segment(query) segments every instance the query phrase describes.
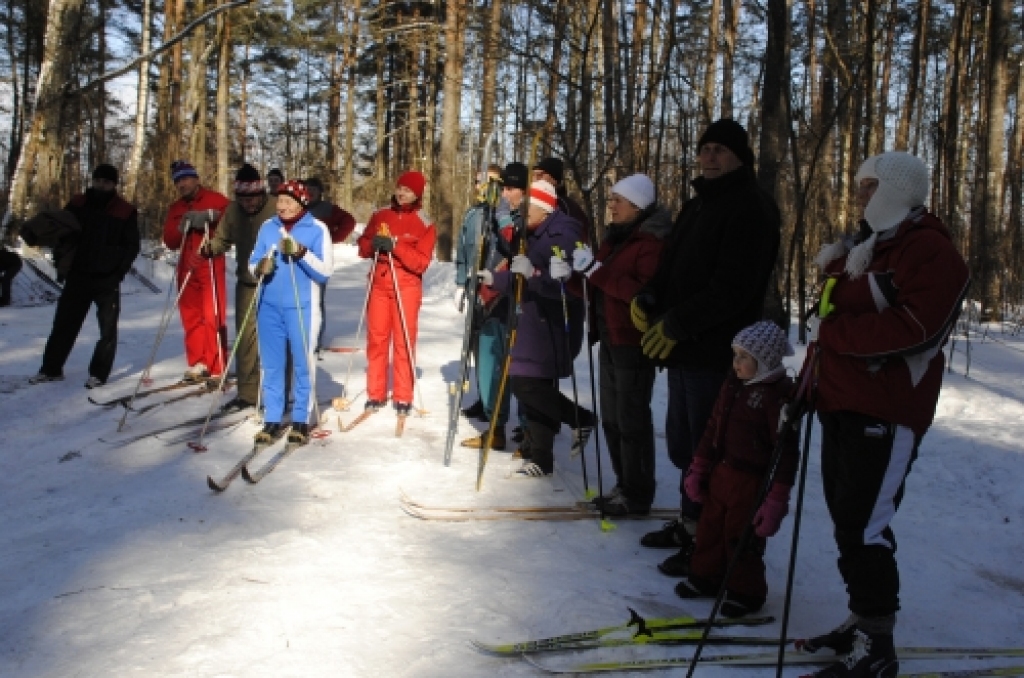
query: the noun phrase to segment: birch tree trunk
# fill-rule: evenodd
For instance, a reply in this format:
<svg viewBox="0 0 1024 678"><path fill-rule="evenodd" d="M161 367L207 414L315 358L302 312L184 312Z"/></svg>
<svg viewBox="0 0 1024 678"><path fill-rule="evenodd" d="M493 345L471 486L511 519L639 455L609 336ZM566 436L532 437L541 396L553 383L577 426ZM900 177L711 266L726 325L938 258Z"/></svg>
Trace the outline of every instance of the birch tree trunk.
<svg viewBox="0 0 1024 678"><path fill-rule="evenodd" d="M146 133L149 103L149 78L150 64L147 60L139 65L134 136L124 183L124 193L128 200L134 202L137 196L137 183L146 142ZM140 52L144 53L150 49L151 18L151 0L143 0L141 29Z"/></svg>
<svg viewBox="0 0 1024 678"><path fill-rule="evenodd" d="M9 211L19 220L39 210L60 207L60 184L63 173L65 152L65 120L70 103L62 94L62 89L71 77L77 50L73 48L78 42L76 32L85 0L50 0L45 33L42 64L38 75L33 113L26 140L13 177Z"/></svg>
<svg viewBox="0 0 1024 678"><path fill-rule="evenodd" d="M220 192L225 195L230 195L231 175L229 163L231 146L229 111L230 103L230 78L232 47L230 15L224 14L217 17L219 44L217 79L217 101L215 122L217 171L217 185Z"/></svg>

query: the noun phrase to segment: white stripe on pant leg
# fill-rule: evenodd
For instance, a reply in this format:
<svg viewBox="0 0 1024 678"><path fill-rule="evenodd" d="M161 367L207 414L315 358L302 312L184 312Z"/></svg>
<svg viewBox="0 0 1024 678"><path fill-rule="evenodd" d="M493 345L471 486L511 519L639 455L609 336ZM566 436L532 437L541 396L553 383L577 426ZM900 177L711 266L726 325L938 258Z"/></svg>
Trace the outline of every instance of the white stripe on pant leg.
<svg viewBox="0 0 1024 678"><path fill-rule="evenodd" d="M316 392L316 380L317 362L315 354L316 342L312 339L317 336L322 323L319 310L319 301L310 305L309 324L310 330L307 338L306 355L310 388L307 406L307 422L310 415L318 415L316 406L317 399ZM313 283L314 293L319 290L319 286ZM319 424L318 420L314 424Z"/></svg>
<svg viewBox="0 0 1024 678"><path fill-rule="evenodd" d="M895 499L897 493L909 472L909 466L916 439L912 430L904 426L896 425L888 464L870 517L864 531L863 540L864 545L880 545L892 549L893 545L881 534L890 523L896 512Z"/></svg>

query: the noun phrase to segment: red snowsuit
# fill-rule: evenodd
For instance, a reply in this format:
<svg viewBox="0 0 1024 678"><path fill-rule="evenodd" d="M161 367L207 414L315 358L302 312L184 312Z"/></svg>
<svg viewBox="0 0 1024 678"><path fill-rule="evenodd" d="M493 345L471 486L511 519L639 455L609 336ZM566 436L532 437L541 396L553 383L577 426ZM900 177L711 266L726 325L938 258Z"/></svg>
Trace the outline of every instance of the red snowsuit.
<svg viewBox="0 0 1024 678"><path fill-rule="evenodd" d="M230 201L222 194L200 186L190 200L180 199L170 205L164 224L163 235L164 245L173 250L181 249L177 275L178 290L188 278L179 300L179 309L185 336L186 359L190 367L200 362L206 365L213 377L223 373L222 360L227 360L226 321L226 300L224 256L220 255L207 260L198 253L204 237L203 231L192 229L183 234L178 228L186 212L214 209L222 216ZM211 237L221 216L209 225ZM213 300L215 285L217 301L215 308Z"/></svg>
<svg viewBox="0 0 1024 678"><path fill-rule="evenodd" d="M422 276L431 262L436 240L436 231L430 218L420 210L420 202L401 207L393 200L391 206L375 212L357 242L359 255L370 259L374 254L372 241L385 223L395 244L392 254L380 253L370 272L372 284L367 311L367 399L386 401L389 349L393 356L393 402L407 404L413 403L414 380L412 366L403 334L399 306L391 271L392 260L410 345L415 353L418 324L418 315L422 297Z"/></svg>
<svg viewBox="0 0 1024 678"><path fill-rule="evenodd" d="M699 520L691 566L692 576L719 586L741 535L749 522L778 438L777 426L781 411L792 392L793 381L785 376L755 384L744 384L733 374L726 379L695 455L714 464L709 480L708 494ZM728 591L764 601L767 595L764 560L765 540L752 534L746 550L739 558L728 582ZM795 439L786 439L774 481L789 485L793 484L799 459Z"/></svg>

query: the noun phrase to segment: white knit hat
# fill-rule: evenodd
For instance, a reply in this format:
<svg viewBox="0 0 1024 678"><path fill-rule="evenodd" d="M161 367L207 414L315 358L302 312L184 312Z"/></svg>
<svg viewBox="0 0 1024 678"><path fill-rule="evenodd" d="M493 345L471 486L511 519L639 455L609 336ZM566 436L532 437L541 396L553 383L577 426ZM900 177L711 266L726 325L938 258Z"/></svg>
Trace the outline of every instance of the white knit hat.
<svg viewBox="0 0 1024 678"><path fill-rule="evenodd" d="M557 192L554 186L545 180L534 181L530 186L529 192L530 206L534 205L548 213L552 212L557 208L558 202Z"/></svg>
<svg viewBox="0 0 1024 678"><path fill-rule="evenodd" d="M855 181L858 185L862 179L872 178L878 180L878 186L865 208L864 218L872 231L872 235L852 249L847 259L846 270L852 278L857 278L865 271L873 256L873 250L879 234L897 226L906 218L913 208L923 205L927 197L929 189L928 171L923 162L917 157L905 152L893 151L870 157L862 164L855 177Z"/></svg>
<svg viewBox="0 0 1024 678"><path fill-rule="evenodd" d="M865 208L865 218L872 230L877 233L883 232L901 223L913 208L924 204L929 192L929 178L927 168L920 159L906 152L893 151L870 157L862 164L854 180L859 184L862 179L871 178L878 180L878 187Z"/></svg>
<svg viewBox="0 0 1024 678"><path fill-rule="evenodd" d="M764 380L772 376L782 374L785 369L782 363L783 357L792 356L794 352L792 347L788 341L786 333L776 324L770 321L760 321L741 330L732 341L732 346L744 350L756 359L758 366L755 376L745 383L756 383Z"/></svg>
<svg viewBox="0 0 1024 678"><path fill-rule="evenodd" d="M641 210L646 208L655 202L655 188L650 178L643 174L638 173L622 179L612 186L611 192L624 198Z"/></svg>

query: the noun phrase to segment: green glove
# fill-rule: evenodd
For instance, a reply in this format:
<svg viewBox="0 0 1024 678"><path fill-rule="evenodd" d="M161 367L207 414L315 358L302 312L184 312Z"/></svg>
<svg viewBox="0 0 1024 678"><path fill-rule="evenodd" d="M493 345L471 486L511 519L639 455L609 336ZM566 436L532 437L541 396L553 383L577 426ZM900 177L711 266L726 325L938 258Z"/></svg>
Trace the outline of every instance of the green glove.
<svg viewBox="0 0 1024 678"><path fill-rule="evenodd" d="M663 360L668 357L678 342L666 334L663 319L646 331L641 341L642 351L644 355L652 359Z"/></svg>
<svg viewBox="0 0 1024 678"><path fill-rule="evenodd" d="M279 245L279 249L283 255L295 258L302 258L307 249L291 237L285 237L280 240Z"/></svg>
<svg viewBox="0 0 1024 678"><path fill-rule="evenodd" d="M261 259L257 264L255 270L258 276L266 276L272 274L276 267L276 262L272 254Z"/></svg>
<svg viewBox="0 0 1024 678"><path fill-rule="evenodd" d="M641 332L646 332L649 328L649 319L647 309L652 301L649 295L642 294L637 296L631 301L630 308L630 314L631 320L635 328Z"/></svg>

